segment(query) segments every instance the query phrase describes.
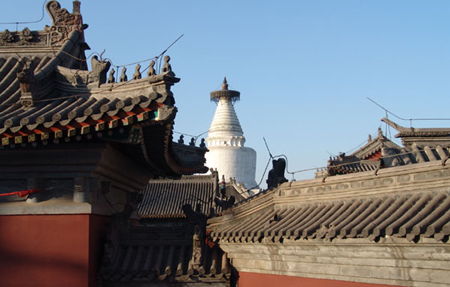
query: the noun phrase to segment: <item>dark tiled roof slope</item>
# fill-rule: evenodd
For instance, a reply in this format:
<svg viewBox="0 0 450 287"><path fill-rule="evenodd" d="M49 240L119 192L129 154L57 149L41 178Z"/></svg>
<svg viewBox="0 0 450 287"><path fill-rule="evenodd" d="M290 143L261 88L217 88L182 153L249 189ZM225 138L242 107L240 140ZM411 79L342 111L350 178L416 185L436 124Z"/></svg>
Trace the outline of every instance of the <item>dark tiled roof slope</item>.
<svg viewBox="0 0 450 287"><path fill-rule="evenodd" d="M407 238L410 242L423 237L434 237L436 241L442 241L450 235L450 196L448 192L419 193L401 194L363 199L331 201L326 203L304 204L292 208L268 209L258 214L229 222L218 227L210 234L213 240L236 242L258 242L265 240L272 242L281 242L285 239L297 240L302 239L366 238L375 241L381 237L391 236Z"/></svg>
<svg viewBox="0 0 450 287"><path fill-rule="evenodd" d="M364 161L354 158L350 158L353 160L348 160L348 162L342 163L337 163L337 161L335 161L331 164L328 167L328 175L345 174L359 172L370 171L374 171L380 168L380 162L378 161L374 161L368 160Z"/></svg>
<svg viewBox="0 0 450 287"><path fill-rule="evenodd" d="M144 196L141 202L138 206L138 213L141 218L185 218L186 216L183 211L182 206L189 203L195 211L197 204L200 204L202 214L209 216L212 208L216 212L216 207L214 201L218 188L217 175L213 175L197 176L184 176L180 179L168 179L150 180L149 184L140 193Z"/></svg>
<svg viewBox="0 0 450 287"><path fill-rule="evenodd" d="M180 80L168 74L154 75L146 79L124 80L118 83L114 80L107 84L104 78L110 66L109 62L91 58L93 71L88 71L84 51L89 48L84 40L84 26L79 9L79 2L74 1L74 10L72 14L62 8L57 1L49 1L46 6L52 20L52 26L40 31L30 31L26 28L20 32L10 32L6 30L0 34L0 131L1 147L31 144L35 145L39 142L58 141L63 138L68 141L77 136L83 136L130 125L144 120L165 120L159 113L159 109L165 105L172 107L174 102L170 89L155 87L164 82L169 87ZM102 72L93 66L104 67ZM165 112L166 117L170 114Z"/></svg>
<svg viewBox="0 0 450 287"><path fill-rule="evenodd" d="M430 146L420 147L413 145L409 147L396 149L392 148L382 148L382 153L383 155L376 160L363 160L350 156L345 158L345 160L340 160L336 159L331 162L328 167L331 174L344 174L368 171L374 171L378 169L383 168L427 162L434 161L447 161L450 153L450 146L444 146L438 145L435 147Z"/></svg>
<svg viewBox="0 0 450 287"><path fill-rule="evenodd" d="M356 151L349 155L342 154L329 160L326 173L327 176L334 175L354 173L368 171L375 171L384 168L433 161L446 161L450 153L450 137L447 136L448 133L444 133L444 137L437 132L430 132L424 137L421 132L415 132L413 128L409 129L399 126L385 119L381 120L386 121L398 129L409 130L408 136L411 138L404 147L399 146L384 136L379 128L378 137L371 139L370 137L368 143ZM404 139L405 135L400 133L399 135ZM323 176L323 171L317 174ZM439 130L449 130L447 129L436 129ZM426 129L434 131L435 129Z"/></svg>
<svg viewBox="0 0 450 287"><path fill-rule="evenodd" d="M22 94L16 74L24 68L25 63L16 56L10 56L5 59L0 57L0 137L2 141L2 146L31 143L46 140L72 137L126 126L146 120L165 120L158 113L167 101L172 102L172 94L168 91L158 93L148 79L131 80L126 82L103 84L98 88L87 85L89 71L75 70L59 66L60 58L68 57L64 52L51 57L31 57L36 66L34 70L35 80L39 87L33 95L33 105L28 107L21 104L21 98ZM67 41L70 45L63 45L60 51L69 50L73 41L81 35L74 30ZM153 78L154 82L163 81L176 82L180 79L158 75ZM73 79L80 79L81 83L74 83Z"/></svg>
<svg viewBox="0 0 450 287"><path fill-rule="evenodd" d="M144 286L146 282L225 282L229 279L231 270L230 270L226 256L217 246L212 246L204 245L202 249L202 263L199 268L194 269L190 263L192 256L192 237L190 238L183 233L183 228L174 229L166 226L162 227L141 227L130 228L128 233L125 237L121 238L117 251L112 262L103 262L99 271L99 275L105 286L114 285L114 282L135 282L133 286Z"/></svg>

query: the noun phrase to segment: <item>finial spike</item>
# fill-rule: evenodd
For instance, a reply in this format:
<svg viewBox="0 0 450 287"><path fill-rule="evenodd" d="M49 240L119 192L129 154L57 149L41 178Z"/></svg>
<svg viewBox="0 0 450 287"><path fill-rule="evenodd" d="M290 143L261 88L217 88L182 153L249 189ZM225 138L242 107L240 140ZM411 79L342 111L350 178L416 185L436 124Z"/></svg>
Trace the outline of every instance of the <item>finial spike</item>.
<svg viewBox="0 0 450 287"><path fill-rule="evenodd" d="M228 90L228 86L226 77L225 76L223 82L222 86L222 90Z"/></svg>

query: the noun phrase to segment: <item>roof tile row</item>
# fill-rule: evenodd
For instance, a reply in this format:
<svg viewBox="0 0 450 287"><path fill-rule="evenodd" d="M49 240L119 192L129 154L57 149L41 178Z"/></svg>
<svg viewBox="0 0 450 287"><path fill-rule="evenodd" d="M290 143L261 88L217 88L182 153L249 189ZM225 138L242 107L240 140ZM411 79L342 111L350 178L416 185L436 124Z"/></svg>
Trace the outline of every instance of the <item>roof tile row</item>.
<svg viewBox="0 0 450 287"><path fill-rule="evenodd" d="M450 154L450 147L445 147L438 144L436 147L426 146L422 148L414 145L408 148L395 149L391 148L382 148L383 156L376 160L361 160L356 158L352 160L348 157L347 162L331 161L328 168L334 174L343 174L368 171L374 171L380 168L414 164L417 163L435 161L442 161L447 160ZM383 162L379 161L380 158Z"/></svg>
<svg viewBox="0 0 450 287"><path fill-rule="evenodd" d="M206 215L211 215L211 210L216 208L214 201L217 191L217 177L209 175L207 176L188 176L178 180L167 179L155 180L151 180L142 192L143 199L138 206L138 213L141 218L182 218L186 217L182 208L184 204L190 204L194 209L199 203L200 211Z"/></svg>
<svg viewBox="0 0 450 287"><path fill-rule="evenodd" d="M403 237L410 241L415 241L422 237L434 237L436 241L444 241L450 234L450 206L450 196L448 192L395 195L365 199L359 199L348 201L343 200L325 203L306 204L293 208L271 209L259 214L257 218L249 217L232 221L217 228L211 233L213 240L217 240L233 242L256 242L264 240L271 242L280 242L284 239L327 239L331 240L335 238L367 238L373 241L385 236Z"/></svg>
<svg viewBox="0 0 450 287"><path fill-rule="evenodd" d="M99 275L103 281L107 282L124 281L137 281L141 282L152 281L179 281L183 282L192 280L199 281L228 281L231 271L228 264L227 256L216 246L211 247L207 245L203 245L201 253L201 262L200 266L193 266L191 261L193 252L192 241L181 235L176 232L170 235L167 227L159 233L158 228L140 227L135 227L130 230L128 238L122 238L117 253L111 262L103 262L99 271Z"/></svg>

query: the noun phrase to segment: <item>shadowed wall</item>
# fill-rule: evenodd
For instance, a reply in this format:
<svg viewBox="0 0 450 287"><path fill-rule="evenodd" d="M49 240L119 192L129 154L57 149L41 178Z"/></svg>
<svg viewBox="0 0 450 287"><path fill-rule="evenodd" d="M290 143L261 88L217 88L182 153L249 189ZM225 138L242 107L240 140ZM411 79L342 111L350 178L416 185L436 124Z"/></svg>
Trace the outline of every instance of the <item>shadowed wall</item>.
<svg viewBox="0 0 450 287"><path fill-rule="evenodd" d="M0 276L1 280L0 286L65 286L70 287L95 286L96 271L99 262L102 238L106 229L107 217L91 215L17 215L13 216L0 216Z"/></svg>

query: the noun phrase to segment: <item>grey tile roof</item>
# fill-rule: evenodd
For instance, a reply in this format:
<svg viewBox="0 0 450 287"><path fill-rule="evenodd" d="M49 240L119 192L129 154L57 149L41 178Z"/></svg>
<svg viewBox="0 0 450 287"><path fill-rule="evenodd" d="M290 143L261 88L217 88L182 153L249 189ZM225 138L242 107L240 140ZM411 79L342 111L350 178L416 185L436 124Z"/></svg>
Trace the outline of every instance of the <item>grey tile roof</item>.
<svg viewBox="0 0 450 287"><path fill-rule="evenodd" d="M369 171L374 171L378 169L383 168L433 161L446 161L450 153L450 146L444 146L438 145L434 147L430 146L419 147L419 146L413 144L412 146L401 148L381 148L380 156L372 160L365 160L352 156L345 156L343 159L338 157L330 160L327 168L330 175L351 173Z"/></svg>
<svg viewBox="0 0 450 287"><path fill-rule="evenodd" d="M385 119L382 120L387 122L401 130L400 136L404 142L404 137L409 137L407 144L403 147L397 145L383 135L380 129L377 137L368 141L368 143L353 153L349 155L342 154L329 160L327 167L327 175L335 175L377 170L383 168L433 161L447 161L450 151L450 129L408 129L397 125ZM423 130L429 131L425 137Z"/></svg>
<svg viewBox="0 0 450 287"><path fill-rule="evenodd" d="M171 71L150 76L146 78L106 82L104 78L111 64L94 55L91 60L92 71L88 71L87 62L84 51L89 48L84 39L84 31L86 27L83 23L78 2L74 2L73 14L62 8L57 1L49 1L46 6L53 24L42 31L31 31L26 28L21 32L10 32L6 30L0 33L0 138L2 147L57 140L61 138L68 140L75 137L123 128L139 122L172 120L176 111L173 107L174 101L170 86L179 81Z"/></svg>
<svg viewBox="0 0 450 287"><path fill-rule="evenodd" d="M186 204L190 204L195 209L198 203L200 206L200 211L206 215L210 215L213 209L215 213L219 211L214 202L216 196L218 191L218 187L217 174L212 175L198 176L184 176L180 179L168 179L150 180L149 184L140 192L144 198L138 206L138 213L141 218L185 218L186 216L183 211L182 206Z"/></svg>
<svg viewBox="0 0 450 287"><path fill-rule="evenodd" d="M127 235L122 237L118 246L117 251L112 262L103 262L99 271L99 277L104 285L101 286L115 286L114 283L121 282L134 282L132 286L149 286L145 283L152 282L206 282L211 283L226 282L229 280L231 272L226 255L215 245L204 245L202 249L202 263L195 271L190 263L192 256L192 234L185 234L185 229L182 227L161 226L161 227L136 226L128 230Z"/></svg>
<svg viewBox="0 0 450 287"><path fill-rule="evenodd" d="M387 118L384 118L381 120L399 132L394 136L397 138L401 138L402 144L406 147L410 146L414 144L417 146L422 147L429 146L434 147L438 145L445 146L450 146L450 128L424 128L404 127L392 121Z"/></svg>
<svg viewBox="0 0 450 287"><path fill-rule="evenodd" d="M84 26L80 12L79 2L74 1L73 14L62 8L57 1L50 1L45 5L52 21L52 26L40 31L28 31L32 37L23 37L28 33L3 31L0 36L0 149L36 147L42 145L84 141L104 141L133 145L133 147L120 147L126 155L137 155L147 167L151 167L156 175L178 176L182 174L202 173L208 171L203 162L206 149L190 150L184 153L189 155L189 160L185 160L186 156L178 156L172 144L172 134L173 122L177 111L171 87L180 80L171 70L141 78L125 79L106 81L105 76L112 63L95 57L90 58L92 71L88 70L85 52L89 48L84 39Z"/></svg>
<svg viewBox="0 0 450 287"><path fill-rule="evenodd" d="M211 234L214 241L245 242L260 242L264 240L271 242L281 242L285 239L297 240L302 239L366 238L374 241L381 237L387 236L402 237L412 242L422 237L432 237L437 241L445 240L450 234L450 197L449 192L423 192L347 200L339 200L327 202L318 202L310 204L300 204L294 208L268 209L239 220L233 220L216 228Z"/></svg>
<svg viewBox="0 0 450 287"><path fill-rule="evenodd" d="M118 83L104 84L99 88L87 89L87 86L79 85L73 86L69 78L76 71L54 66L58 63L46 57L33 59L38 63L35 71L36 79L40 78L49 65L54 69L53 73L64 78L63 80L44 81L46 85L40 85L39 89L34 97L34 105L30 108L20 105L21 93L16 75L22 69L24 64L17 57L11 56L0 62L0 98L3 102L0 106L0 136L3 146L21 143L30 143L38 141L64 137L69 138L88 133L87 128L91 131L96 132L118 128L147 120L165 120L158 114L166 98L172 96L168 93L160 94L153 90L153 85L148 83L148 79L133 80L125 83ZM87 77L88 71L77 71L78 74ZM175 78L175 82L179 80Z"/></svg>

